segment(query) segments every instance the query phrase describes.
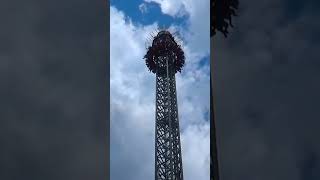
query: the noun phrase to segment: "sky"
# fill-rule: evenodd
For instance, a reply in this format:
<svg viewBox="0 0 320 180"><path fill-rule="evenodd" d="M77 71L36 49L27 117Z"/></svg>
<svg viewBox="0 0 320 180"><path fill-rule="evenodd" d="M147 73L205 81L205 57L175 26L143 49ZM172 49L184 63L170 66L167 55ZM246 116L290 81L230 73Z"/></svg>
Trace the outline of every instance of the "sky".
<svg viewBox="0 0 320 180"><path fill-rule="evenodd" d="M209 179L210 129L209 115L210 103L209 94L210 73L209 52L210 48L209 21L209 0L203 1L178 0L174 1L140 0L130 1L112 0L110 8L110 119L110 134L111 138L110 145L110 171L112 180L123 180L127 179L138 180L148 180L154 178L155 149L154 145L155 137L155 75L147 70L143 57L146 52L146 44L149 34L160 27L165 27L178 34L181 39L186 58L186 63L182 73L176 73L178 103L182 150L182 161L185 180L200 179ZM122 173L125 168L126 173Z"/></svg>

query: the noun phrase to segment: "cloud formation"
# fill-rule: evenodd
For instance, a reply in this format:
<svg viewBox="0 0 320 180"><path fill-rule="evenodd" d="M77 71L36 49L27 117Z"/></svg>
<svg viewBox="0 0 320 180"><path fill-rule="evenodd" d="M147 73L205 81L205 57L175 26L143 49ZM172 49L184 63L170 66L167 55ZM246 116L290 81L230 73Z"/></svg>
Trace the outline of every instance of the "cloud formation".
<svg viewBox="0 0 320 180"><path fill-rule="evenodd" d="M148 11L147 5L144 3L143 3L139 5L139 9L141 12L142 13L147 13Z"/></svg>
<svg viewBox="0 0 320 180"><path fill-rule="evenodd" d="M190 48L197 52L203 53L207 55L209 54L210 40L209 41L210 34L209 30L210 26L210 15L209 4L210 4L209 0L195 1L197 0L177 0L173 1L169 0L145 0L145 2L153 2L159 4L162 12L166 14L176 18L184 16L188 17L187 22L187 28L180 28L180 31L183 33L187 40Z"/></svg>
<svg viewBox="0 0 320 180"><path fill-rule="evenodd" d="M145 42L150 32L158 28L158 24L142 25L132 21L125 13L112 6L110 9L110 70L111 124L111 179L131 179L136 180L150 179L154 178L154 160L155 100L155 76L147 70L143 57L146 52L145 46ZM184 169L185 179L194 179L198 177L202 179L209 179L209 143L210 139L209 134L209 120L205 115L209 110L209 65L199 66L200 60L204 58L208 61L208 54L203 51L197 51L191 48L189 42L185 42L184 47L186 58L186 65L182 74L177 74L177 89L181 135L183 165ZM126 169L126 173L123 173L123 169Z"/></svg>

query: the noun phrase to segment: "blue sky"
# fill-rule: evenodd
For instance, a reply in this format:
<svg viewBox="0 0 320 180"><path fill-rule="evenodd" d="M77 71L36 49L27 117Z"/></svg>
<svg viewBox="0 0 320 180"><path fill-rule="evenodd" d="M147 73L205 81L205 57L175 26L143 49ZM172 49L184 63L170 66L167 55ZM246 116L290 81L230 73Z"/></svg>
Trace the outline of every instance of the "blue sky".
<svg viewBox="0 0 320 180"><path fill-rule="evenodd" d="M209 91L210 70L209 55L209 0L204 1L176 0L140 0L134 1L112 0L110 10L110 79L111 90L110 94L111 116L110 128L111 132L111 150L110 155L111 179L118 180L147 180L154 178L154 163L155 95L155 76L147 70L143 58L146 51L146 41L150 33L163 26L169 28L171 32L179 32L186 58L186 64L182 72L176 75L182 150L182 156L185 180L200 179L209 179L209 158L210 128L208 110L210 106Z"/></svg>
<svg viewBox="0 0 320 180"><path fill-rule="evenodd" d="M187 15L180 17L173 17L169 15L161 13L161 8L158 3L152 2L151 2L147 4L142 0L134 0L130 1L126 0L111 0L110 2L111 6L115 7L119 10L125 12L127 16L129 16L133 22L136 22L145 25L151 24L156 21L160 23L164 26L169 26L172 24L177 24L181 25L185 24L187 19ZM141 9L146 9L146 13Z"/></svg>

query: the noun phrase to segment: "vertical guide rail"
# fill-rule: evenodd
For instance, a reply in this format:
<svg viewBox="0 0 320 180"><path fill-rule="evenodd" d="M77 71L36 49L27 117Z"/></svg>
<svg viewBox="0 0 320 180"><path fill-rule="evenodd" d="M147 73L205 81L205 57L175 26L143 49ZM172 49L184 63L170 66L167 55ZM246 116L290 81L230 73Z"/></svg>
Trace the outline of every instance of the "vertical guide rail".
<svg viewBox="0 0 320 180"><path fill-rule="evenodd" d="M157 156L158 156L157 153L157 145L158 137L158 133L157 128L158 130L158 124L156 120L155 123L155 178L156 180L158 175L158 171ZM156 72L156 93L155 97L156 101L155 106L155 119L158 119L158 109L157 111L158 105L158 75Z"/></svg>
<svg viewBox="0 0 320 180"><path fill-rule="evenodd" d="M168 97L167 95L168 100L167 104L168 114L169 132L169 154L170 152L169 161L170 161L169 168L168 168L170 173L169 174L169 178L170 176L172 177L174 176L173 171L173 165L172 161L174 157L173 156L174 153L172 151L173 149L172 138L174 138L172 132L172 121L171 117L172 109L171 94L170 81L171 79L169 75L169 63L168 56L166 56L165 61L166 59L166 63L167 87ZM171 76L171 73L170 74Z"/></svg>
<svg viewBox="0 0 320 180"><path fill-rule="evenodd" d="M183 180L183 174L182 161L181 150L180 131L178 112L177 97L176 88L176 84L175 77L173 77L172 83L172 87L173 91L172 96L173 101L175 110L173 115L174 117L174 128L175 138L176 136L174 143L175 141L174 147L178 147L176 149L175 163L176 165L175 170L175 174L177 174L177 179L179 179Z"/></svg>

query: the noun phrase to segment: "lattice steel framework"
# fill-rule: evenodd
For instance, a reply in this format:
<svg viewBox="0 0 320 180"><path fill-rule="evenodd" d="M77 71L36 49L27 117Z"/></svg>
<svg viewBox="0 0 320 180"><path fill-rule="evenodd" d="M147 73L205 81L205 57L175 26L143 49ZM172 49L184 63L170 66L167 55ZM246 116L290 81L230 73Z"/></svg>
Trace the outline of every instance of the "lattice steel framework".
<svg viewBox="0 0 320 180"><path fill-rule="evenodd" d="M181 70L184 64L184 55L180 46L175 41L173 36L167 31L160 31L154 39L152 45L148 49L148 51L145 57L147 66L148 66L149 70L156 74L156 118L155 157L155 180L183 180L183 174L181 150L179 124L177 100L176 90L175 73Z"/></svg>

